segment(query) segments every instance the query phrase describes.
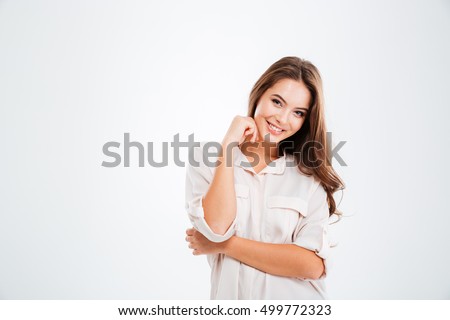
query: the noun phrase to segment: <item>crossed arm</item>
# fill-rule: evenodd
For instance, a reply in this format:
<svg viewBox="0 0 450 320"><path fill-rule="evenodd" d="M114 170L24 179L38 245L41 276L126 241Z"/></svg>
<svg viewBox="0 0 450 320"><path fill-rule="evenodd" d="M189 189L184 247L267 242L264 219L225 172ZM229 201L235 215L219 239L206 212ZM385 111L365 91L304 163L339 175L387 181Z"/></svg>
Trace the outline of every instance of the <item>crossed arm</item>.
<svg viewBox="0 0 450 320"><path fill-rule="evenodd" d="M192 228L186 231L186 239L194 255L222 253L264 272L279 276L317 279L321 277L325 269L324 262L315 252L294 244L280 244L266 243L234 236L225 241L219 242L212 242L196 229ZM206 182L210 180L208 168L189 168L188 172L196 182L199 190L207 189L206 195L203 197L202 208L204 215L204 221L215 234L224 234L229 228L236 215L236 197L234 187L234 170L232 166L227 166L229 154L224 153L219 158L221 164L217 167L212 181ZM228 143L224 141L222 149L226 150ZM196 154L200 158L201 154ZM197 191L197 195L202 193Z"/></svg>
<svg viewBox="0 0 450 320"><path fill-rule="evenodd" d="M280 276L305 278L310 279L318 279L323 274L325 267L322 259L312 251L293 244L278 244L266 243L234 236L223 242L213 242L209 240L198 231L192 228L186 230L186 241L189 242L189 248L193 249L193 255L222 253L255 268L267 273Z"/></svg>

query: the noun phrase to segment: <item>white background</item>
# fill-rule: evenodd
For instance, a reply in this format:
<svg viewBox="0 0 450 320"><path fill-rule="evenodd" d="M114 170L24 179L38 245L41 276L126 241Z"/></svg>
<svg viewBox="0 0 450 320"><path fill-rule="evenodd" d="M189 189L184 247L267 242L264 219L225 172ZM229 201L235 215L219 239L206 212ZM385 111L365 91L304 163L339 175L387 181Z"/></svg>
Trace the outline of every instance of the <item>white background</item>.
<svg viewBox="0 0 450 320"><path fill-rule="evenodd" d="M318 67L324 80L327 124L335 142L347 141L340 154L349 166L335 166L347 185L340 207L347 217L333 227L336 242L334 267L326 280L331 299L450 299L449 180L448 124L450 101L450 1L444 1L92 1L0 1L0 299L209 299L209 267L204 256L193 256L184 240L186 228L190 226L184 207L185 167L176 167L170 147L168 168L138 167L137 153L132 154L132 167L104 168L101 161L111 161L102 152L103 143L115 140L123 145L124 133L129 132L133 141L154 142L155 160L162 159L162 141L171 142L178 132L183 142L193 132L197 141L221 141L234 114L246 115L249 92L255 81L271 64L282 57L292 55L308 59ZM182 160L187 160L187 152L182 151Z"/></svg>

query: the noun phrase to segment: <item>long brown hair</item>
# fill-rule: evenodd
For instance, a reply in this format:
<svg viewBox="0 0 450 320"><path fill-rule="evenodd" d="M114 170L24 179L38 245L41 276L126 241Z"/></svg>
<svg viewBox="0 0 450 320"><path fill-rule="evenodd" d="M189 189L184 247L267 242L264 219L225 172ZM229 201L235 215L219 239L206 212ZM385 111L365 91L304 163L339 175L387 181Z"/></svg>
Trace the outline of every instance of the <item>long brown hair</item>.
<svg viewBox="0 0 450 320"><path fill-rule="evenodd" d="M331 164L331 153L328 146L326 134L327 134L324 115L324 102L321 77L319 71L311 62L297 57L289 56L281 59L274 63L265 71L252 88L249 99L248 116L253 118L259 100L266 90L272 87L279 81L283 79L290 79L303 82L309 90L311 97L309 109L304 122L300 130L290 137L286 138L278 144L278 154L283 154L283 152L294 155L297 165L301 172L309 176L312 175L319 180L326 191L330 217L332 214L341 215L337 210L335 201L332 194L337 191L345 188L344 183L334 170Z"/></svg>

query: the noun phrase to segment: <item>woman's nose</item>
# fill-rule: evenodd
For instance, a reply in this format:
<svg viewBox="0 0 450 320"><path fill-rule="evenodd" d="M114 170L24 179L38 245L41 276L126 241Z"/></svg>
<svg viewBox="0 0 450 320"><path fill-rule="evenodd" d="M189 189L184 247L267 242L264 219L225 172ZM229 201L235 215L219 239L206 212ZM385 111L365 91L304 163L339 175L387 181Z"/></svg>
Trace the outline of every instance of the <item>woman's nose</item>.
<svg viewBox="0 0 450 320"><path fill-rule="evenodd" d="M288 111L286 107L285 109L281 110L276 118L277 122L282 126L287 124L289 119L289 109Z"/></svg>

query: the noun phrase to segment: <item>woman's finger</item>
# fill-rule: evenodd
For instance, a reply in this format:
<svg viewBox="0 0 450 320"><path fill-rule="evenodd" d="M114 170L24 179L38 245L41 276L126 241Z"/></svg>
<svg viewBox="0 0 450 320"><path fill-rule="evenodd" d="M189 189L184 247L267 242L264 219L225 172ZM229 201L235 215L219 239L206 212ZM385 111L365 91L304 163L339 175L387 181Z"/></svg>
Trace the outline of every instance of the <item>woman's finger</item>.
<svg viewBox="0 0 450 320"><path fill-rule="evenodd" d="M257 136L258 138L258 132L256 124L254 124L254 132L252 138L252 142L256 142Z"/></svg>
<svg viewBox="0 0 450 320"><path fill-rule="evenodd" d="M257 130L256 124L253 118L249 117L248 120L248 125L252 134L251 139L250 137L250 142L255 142L256 138Z"/></svg>

